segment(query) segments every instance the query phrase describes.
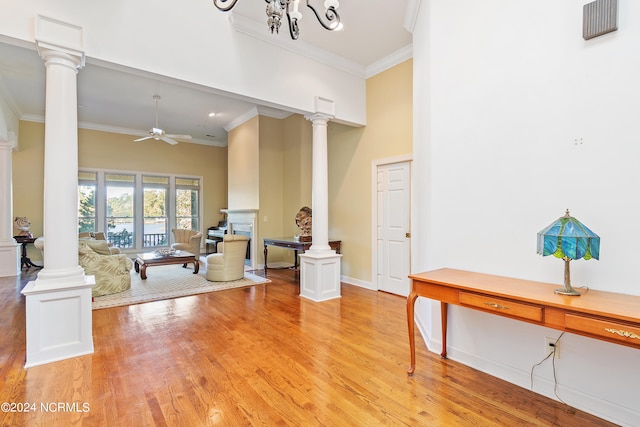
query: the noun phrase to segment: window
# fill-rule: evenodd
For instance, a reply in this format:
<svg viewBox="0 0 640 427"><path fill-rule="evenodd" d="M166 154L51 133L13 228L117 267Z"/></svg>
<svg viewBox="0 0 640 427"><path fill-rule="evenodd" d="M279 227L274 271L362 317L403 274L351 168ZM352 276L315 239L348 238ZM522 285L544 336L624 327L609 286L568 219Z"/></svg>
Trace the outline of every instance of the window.
<svg viewBox="0 0 640 427"><path fill-rule="evenodd" d="M91 170L81 170L78 174L78 232L92 232L105 231L108 241L113 245L132 252L146 248L165 247L170 243L170 229L179 228L199 230L201 214L201 177L175 176L164 174L145 174L134 172Z"/></svg>
<svg viewBox="0 0 640 427"><path fill-rule="evenodd" d="M168 241L167 193L169 188L169 177L144 176L142 177L144 195L143 202L143 247L167 246Z"/></svg>
<svg viewBox="0 0 640 427"><path fill-rule="evenodd" d="M78 199L78 233L87 232L93 232L96 228L96 203L97 173L93 172L79 172Z"/></svg>
<svg viewBox="0 0 640 427"><path fill-rule="evenodd" d="M199 179L180 178L176 178L176 228L199 230L198 214L199 210L198 202L199 198Z"/></svg>
<svg viewBox="0 0 640 427"><path fill-rule="evenodd" d="M105 174L106 202L107 240L117 247L122 248L130 248L134 247L134 234L135 230L134 213L135 176L123 174L109 174Z"/></svg>

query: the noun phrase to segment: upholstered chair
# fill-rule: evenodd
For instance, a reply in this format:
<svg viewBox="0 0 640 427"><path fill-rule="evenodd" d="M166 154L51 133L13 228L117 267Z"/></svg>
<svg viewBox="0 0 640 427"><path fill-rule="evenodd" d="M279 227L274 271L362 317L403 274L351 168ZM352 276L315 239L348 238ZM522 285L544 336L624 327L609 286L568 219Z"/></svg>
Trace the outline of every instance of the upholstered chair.
<svg viewBox="0 0 640 427"><path fill-rule="evenodd" d="M97 232L93 233L87 232L83 232L78 234L79 240L93 240L104 241L108 243L107 244L112 255L113 254L117 254L121 253L120 248L112 246L112 243L107 242L106 235L102 232Z"/></svg>
<svg viewBox="0 0 640 427"><path fill-rule="evenodd" d="M117 293L130 289L131 285L131 270L133 265L131 260L125 254L116 254L112 255L106 242L101 240L80 240L78 244L78 263L84 270L85 275L91 275L95 276L95 284L92 289L92 296L94 297Z"/></svg>
<svg viewBox="0 0 640 427"><path fill-rule="evenodd" d="M202 233L196 230L176 229L171 229L174 237L174 243L170 246L174 249L187 251L193 253L196 257L196 259L199 259L201 239L202 239Z"/></svg>
<svg viewBox="0 0 640 427"><path fill-rule="evenodd" d="M247 248L249 237L243 235L233 234L226 234L222 242L218 244L218 252L207 256L206 260L207 262L206 279L210 281L230 281L240 279L244 277L244 268Z"/></svg>

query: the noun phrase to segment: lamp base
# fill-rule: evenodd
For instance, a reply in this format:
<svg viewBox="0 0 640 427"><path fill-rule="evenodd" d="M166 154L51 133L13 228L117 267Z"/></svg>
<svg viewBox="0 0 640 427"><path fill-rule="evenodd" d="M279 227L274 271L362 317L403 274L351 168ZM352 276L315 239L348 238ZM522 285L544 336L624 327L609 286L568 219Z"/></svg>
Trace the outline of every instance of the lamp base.
<svg viewBox="0 0 640 427"><path fill-rule="evenodd" d="M556 289L554 292L557 294L559 294L571 296L579 296L582 294L574 289L569 285L568 288L566 285L564 288Z"/></svg>

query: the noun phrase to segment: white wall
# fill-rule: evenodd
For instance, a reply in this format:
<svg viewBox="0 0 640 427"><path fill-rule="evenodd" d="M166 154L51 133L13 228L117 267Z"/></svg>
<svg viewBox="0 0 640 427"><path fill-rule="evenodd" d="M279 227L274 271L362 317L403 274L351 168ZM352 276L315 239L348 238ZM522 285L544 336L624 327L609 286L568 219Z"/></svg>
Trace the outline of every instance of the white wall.
<svg viewBox="0 0 640 427"><path fill-rule="evenodd" d="M12 140L17 143L17 136L19 128L19 122L17 117L3 98L1 87L0 88L0 141L8 141ZM4 84L0 78L0 85Z"/></svg>
<svg viewBox="0 0 640 427"><path fill-rule="evenodd" d="M76 0L0 0L0 35L33 43L35 15L39 14L83 27L87 62L101 60L187 81L259 101L267 106L282 107L295 112L314 112L314 96L320 96L336 101L336 120L360 125L365 123L365 80L235 31L228 20L228 14L218 11L210 1L186 0L178 2L166 0L149 0L97 2L80 2Z"/></svg>
<svg viewBox="0 0 640 427"><path fill-rule="evenodd" d="M427 219L416 232L421 243L414 246L414 271L448 267L562 284L563 262L555 258L536 255L536 233L570 209L573 215L601 236L601 260L571 262L573 285L640 296L640 270L634 265L639 254L634 237L640 235L638 184L640 180L640 147L638 121L640 90L640 62L637 58L640 44L640 1L619 0L619 31L588 41L582 40L582 7L587 1L423 0L414 34L415 122L415 166L424 168L416 182L414 217ZM624 425L640 425L638 350L567 334L561 340L560 358L556 363L560 397L571 405ZM449 356L529 389L531 367L544 357L544 336L557 337L559 332L460 308L450 308ZM432 350L440 352L439 306L422 299L419 305L419 321ZM532 389L553 398L553 378L550 362L537 369Z"/></svg>

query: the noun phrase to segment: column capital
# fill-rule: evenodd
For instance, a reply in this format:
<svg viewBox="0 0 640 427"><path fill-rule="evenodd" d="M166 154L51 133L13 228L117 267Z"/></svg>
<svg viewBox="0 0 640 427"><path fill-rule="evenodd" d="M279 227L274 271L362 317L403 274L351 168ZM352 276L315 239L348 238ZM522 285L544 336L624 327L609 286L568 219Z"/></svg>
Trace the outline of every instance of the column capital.
<svg viewBox="0 0 640 427"><path fill-rule="evenodd" d="M323 113L313 113L309 115L304 116L306 117L304 118L310 121L315 125L317 124L320 125L325 125L331 120L335 117L334 116Z"/></svg>
<svg viewBox="0 0 640 427"><path fill-rule="evenodd" d="M11 140L5 141L1 139L0 140L0 150L4 150L11 151L16 148L17 144L15 140Z"/></svg>
<svg viewBox="0 0 640 427"><path fill-rule="evenodd" d="M41 58L48 62L52 60L63 65L71 66L77 69L83 68L85 64L85 54L83 48L83 31L82 27L71 24L41 15L36 15L35 34L36 47Z"/></svg>

